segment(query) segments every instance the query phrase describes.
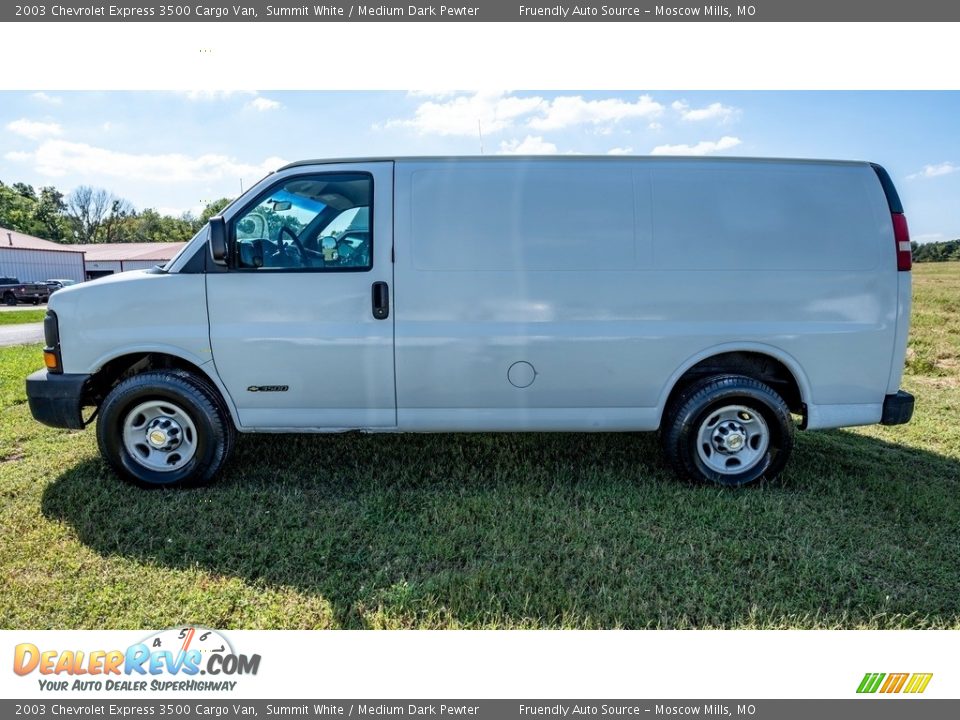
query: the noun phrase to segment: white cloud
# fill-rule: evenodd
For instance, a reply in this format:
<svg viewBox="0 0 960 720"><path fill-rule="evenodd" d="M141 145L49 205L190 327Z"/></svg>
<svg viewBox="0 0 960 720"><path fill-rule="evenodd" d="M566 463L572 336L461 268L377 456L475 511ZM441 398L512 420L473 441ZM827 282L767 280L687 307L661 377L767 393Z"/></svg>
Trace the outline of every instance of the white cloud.
<svg viewBox="0 0 960 720"><path fill-rule="evenodd" d="M694 122L708 120L720 120L724 121L732 119L739 113L738 109L731 106L726 106L719 102L712 103L702 108L691 108L686 101L674 101L671 106L676 112L678 112L683 120Z"/></svg>
<svg viewBox="0 0 960 720"><path fill-rule="evenodd" d="M531 128L539 130L554 130L582 124L610 124L633 118L650 118L658 116L663 110L663 106L647 95L641 95L636 102L630 102L617 98L594 100L586 100L580 96L561 96L545 103L541 109L542 115L531 117L528 124Z"/></svg>
<svg viewBox="0 0 960 720"><path fill-rule="evenodd" d="M633 147L614 147L607 151L607 155L628 155L633 153Z"/></svg>
<svg viewBox="0 0 960 720"><path fill-rule="evenodd" d="M256 179L284 164L284 160L272 156L257 164L244 163L228 156L211 153L193 156L178 153L160 154L142 154L121 152L89 145L61 140L47 140L39 145L34 152L11 152L4 155L7 160L32 163L36 172L46 176L57 177L70 174L162 182L180 182L211 181L239 177Z"/></svg>
<svg viewBox="0 0 960 720"><path fill-rule="evenodd" d="M191 90L181 92L188 100L195 101L210 101L225 100L237 95L248 96L256 96L258 93L254 90Z"/></svg>
<svg viewBox="0 0 960 720"><path fill-rule="evenodd" d="M62 98L58 96L51 96L44 92L36 92L31 95L32 98L41 102L53 105L62 105Z"/></svg>
<svg viewBox="0 0 960 720"><path fill-rule="evenodd" d="M16 134L35 140L50 136L58 136L63 134L63 129L58 123L52 122L32 121L25 118L10 122L6 125L6 129Z"/></svg>
<svg viewBox="0 0 960 720"><path fill-rule="evenodd" d="M558 150L557 146L553 143L546 141L541 136L531 136L527 135L522 141L516 139L508 141L501 142L498 154L534 155L535 154L556 154Z"/></svg>
<svg viewBox="0 0 960 720"><path fill-rule="evenodd" d="M262 112L278 109L282 107L280 102L261 96L257 90L190 90L177 93L189 100L195 102L210 102L225 101L237 98L252 98L245 104L246 108Z"/></svg>
<svg viewBox="0 0 960 720"><path fill-rule="evenodd" d="M407 93L408 97L424 97L436 99L441 99L460 94L462 93L460 91L452 90L412 90Z"/></svg>
<svg viewBox="0 0 960 720"><path fill-rule="evenodd" d="M657 146L651 150L651 155L684 155L691 156L704 155L716 152L727 150L740 145L742 141L739 138L731 136L724 136L717 141L701 141L694 145L684 144L669 145L669 144Z"/></svg>
<svg viewBox="0 0 960 720"><path fill-rule="evenodd" d="M911 240L921 243L940 241L946 239L943 233L938 232L936 233L928 233L916 235L911 235Z"/></svg>
<svg viewBox="0 0 960 720"><path fill-rule="evenodd" d="M423 134L477 136L479 129L484 134L491 134L510 128L516 120L536 109L544 101L539 97L518 97L499 92L478 92L471 95L461 95L442 102L430 100L420 104L415 111L413 118L389 120L383 127L410 127Z"/></svg>
<svg viewBox="0 0 960 720"><path fill-rule="evenodd" d="M951 174L960 170L960 166L955 165L948 161L942 163L925 165L921 170L906 177L911 180L921 178L932 178Z"/></svg>
<svg viewBox="0 0 960 720"><path fill-rule="evenodd" d="M278 101L272 100L262 96L256 98L247 104L247 107L261 112L279 109L281 105Z"/></svg>
<svg viewBox="0 0 960 720"><path fill-rule="evenodd" d="M484 134L493 134L524 124L530 129L540 131L557 130L579 125L592 125L598 128L637 118L651 119L660 115L665 108L646 94L633 101L616 98L587 100L580 96L560 96L550 100L537 96L519 96L504 92L486 92L469 94L429 93L414 95L430 97L417 107L412 118L393 119L381 124L375 124L374 128L409 127L423 134L477 136L478 128Z"/></svg>

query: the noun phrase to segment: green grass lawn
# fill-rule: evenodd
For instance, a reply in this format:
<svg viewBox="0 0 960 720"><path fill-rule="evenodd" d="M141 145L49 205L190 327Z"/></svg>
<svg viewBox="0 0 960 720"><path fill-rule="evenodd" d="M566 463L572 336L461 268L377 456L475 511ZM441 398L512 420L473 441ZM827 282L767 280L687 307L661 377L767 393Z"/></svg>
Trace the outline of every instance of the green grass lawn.
<svg viewBox="0 0 960 720"><path fill-rule="evenodd" d="M93 431L69 432L44 428L31 421L23 393L23 376L40 365L40 346L0 349L0 626L7 628L158 628L186 622L221 628L503 627L654 628L960 628L960 263L917 266L915 323L904 386L918 396L914 421L908 426L799 434L794 457L781 481L737 492L678 483L660 461L655 436L618 434L257 436L243 438L220 484L204 490L147 492L123 485L99 461Z"/></svg>
<svg viewBox="0 0 960 720"><path fill-rule="evenodd" d="M29 323L42 322L46 313L46 308L42 309L20 310L14 311L0 312L0 325L9 325Z"/></svg>

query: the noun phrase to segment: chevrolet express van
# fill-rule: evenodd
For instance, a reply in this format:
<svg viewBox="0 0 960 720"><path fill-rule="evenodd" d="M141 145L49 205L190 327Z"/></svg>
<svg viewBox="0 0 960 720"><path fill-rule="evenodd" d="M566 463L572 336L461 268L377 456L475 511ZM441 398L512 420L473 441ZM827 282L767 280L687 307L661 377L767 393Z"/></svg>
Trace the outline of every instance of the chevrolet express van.
<svg viewBox="0 0 960 720"><path fill-rule="evenodd" d="M666 459L682 477L734 487L780 474L792 450L795 425L806 430L910 421L914 398L899 388L907 340L911 297L910 244L901 202L885 169L867 162L639 157L450 157L304 161L278 169L230 205L163 267L116 275L61 290L51 297L46 322L45 368L26 379L34 418L55 427L82 428L96 416L99 448L118 475L144 486L199 484L213 480L225 465L238 432L659 431Z"/></svg>

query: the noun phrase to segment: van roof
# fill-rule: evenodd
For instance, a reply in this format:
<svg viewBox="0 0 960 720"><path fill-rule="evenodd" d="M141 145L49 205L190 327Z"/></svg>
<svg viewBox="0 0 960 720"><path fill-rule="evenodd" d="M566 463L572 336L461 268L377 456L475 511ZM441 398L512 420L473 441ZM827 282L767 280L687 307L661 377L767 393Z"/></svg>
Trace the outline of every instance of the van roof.
<svg viewBox="0 0 960 720"><path fill-rule="evenodd" d="M666 161L687 162L705 162L716 163L739 162L822 164L852 166L872 165L869 161L801 158L724 156L725 157L700 156L641 155L463 155L459 156L380 156L368 157L307 159L288 163L277 171L308 165L389 162L449 162L468 161L503 162L520 160L542 162L561 162L594 161L602 160L610 163L629 161L660 162Z"/></svg>

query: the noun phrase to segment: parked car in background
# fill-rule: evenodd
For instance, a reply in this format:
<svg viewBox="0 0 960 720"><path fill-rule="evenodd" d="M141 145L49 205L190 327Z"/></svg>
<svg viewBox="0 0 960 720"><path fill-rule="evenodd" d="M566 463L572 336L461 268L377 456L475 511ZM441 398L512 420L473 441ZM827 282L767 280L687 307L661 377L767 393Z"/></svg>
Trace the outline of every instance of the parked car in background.
<svg viewBox="0 0 960 720"><path fill-rule="evenodd" d="M50 295L57 290L76 284L77 281L70 279L49 279L43 282L49 289Z"/></svg>
<svg viewBox="0 0 960 720"><path fill-rule="evenodd" d="M0 297L6 305L13 306L19 303L28 303L36 305L47 301L51 292L50 288L42 283L21 283L17 277L0 277Z"/></svg>

